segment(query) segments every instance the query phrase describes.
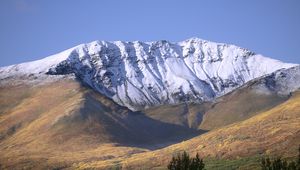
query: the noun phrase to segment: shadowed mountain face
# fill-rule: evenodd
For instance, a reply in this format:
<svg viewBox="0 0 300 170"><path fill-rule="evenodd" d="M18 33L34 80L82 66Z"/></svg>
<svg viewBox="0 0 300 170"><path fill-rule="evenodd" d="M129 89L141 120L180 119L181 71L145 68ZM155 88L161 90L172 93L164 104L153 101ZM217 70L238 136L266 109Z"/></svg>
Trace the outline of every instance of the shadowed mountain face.
<svg viewBox="0 0 300 170"><path fill-rule="evenodd" d="M72 136L76 137L79 134L83 134L92 136L95 138L97 143L115 143L121 145L153 149L167 145L200 134L200 131L195 130L169 123L165 123L158 120L151 119L140 112L133 112L116 104L109 99L96 93L91 90L87 90L82 97L80 103L71 111L67 115L63 115L54 122L53 129L57 138L64 140L72 140L68 136Z"/></svg>
<svg viewBox="0 0 300 170"><path fill-rule="evenodd" d="M281 103L289 99L290 95L288 94L283 95L279 95L275 93L262 93L257 90L257 85L261 85L254 80L243 87L236 90L226 95L219 98L212 102L205 102L201 104L190 103L177 105L166 105L153 108L142 111L151 118L165 122L172 123L182 126L189 127L195 129L210 130L234 123L240 121L245 120L255 115L268 110Z"/></svg>
<svg viewBox="0 0 300 170"><path fill-rule="evenodd" d="M169 123L173 123L178 125L187 127L195 129L210 130L228 125L232 123L240 121L245 120L263 111L265 111L285 101L289 98L289 95L285 95L281 96L273 94L260 94L255 92L255 90L245 89L241 89L222 97L213 102L206 102L202 104L189 104L171 105L161 106L145 110L144 113L148 116L154 119Z"/></svg>

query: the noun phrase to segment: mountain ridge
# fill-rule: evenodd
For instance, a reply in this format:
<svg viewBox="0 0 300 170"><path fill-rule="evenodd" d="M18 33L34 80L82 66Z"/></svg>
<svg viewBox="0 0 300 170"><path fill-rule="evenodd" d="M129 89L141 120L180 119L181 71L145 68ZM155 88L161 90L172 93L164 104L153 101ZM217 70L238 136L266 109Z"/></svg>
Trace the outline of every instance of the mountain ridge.
<svg viewBox="0 0 300 170"><path fill-rule="evenodd" d="M0 68L0 79L3 80L16 76L33 76L35 80L51 76L57 79L57 75L64 75L73 74L83 82L87 84L95 90L103 94L112 99L120 105L125 106L132 110L140 110L154 106L165 104L175 104L187 102L198 102L208 101L225 94L233 90L251 80L271 73L282 68L289 68L297 65L294 64L283 63L277 60L267 58L243 48L232 45L221 43L216 43L196 38L192 38L176 43L172 43L165 40L150 42L146 42L136 41L132 42L116 41L112 42L104 41L96 41L86 44L82 44L46 58L31 62Z"/></svg>

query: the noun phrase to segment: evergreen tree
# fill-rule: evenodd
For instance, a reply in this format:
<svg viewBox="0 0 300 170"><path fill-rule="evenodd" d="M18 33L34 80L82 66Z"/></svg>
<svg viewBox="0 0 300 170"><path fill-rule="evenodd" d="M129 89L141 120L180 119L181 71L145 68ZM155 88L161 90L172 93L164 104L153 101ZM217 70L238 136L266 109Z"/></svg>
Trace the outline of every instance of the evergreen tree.
<svg viewBox="0 0 300 170"><path fill-rule="evenodd" d="M191 158L187 152L183 152L182 154L177 154L177 156L173 156L171 161L170 162L167 167L170 170L203 170L205 166L205 165L202 159L201 160L198 153L197 153L195 158Z"/></svg>
<svg viewBox="0 0 300 170"><path fill-rule="evenodd" d="M195 158L193 158L190 166L190 169L195 170L199 170L204 169L204 165L205 166L202 159L199 158L199 154L197 153Z"/></svg>
<svg viewBox="0 0 300 170"><path fill-rule="evenodd" d="M262 170L267 170L266 159L262 158L261 160L261 164Z"/></svg>
<svg viewBox="0 0 300 170"><path fill-rule="evenodd" d="M170 170L175 170L176 164L176 158L174 157L172 157L172 159L170 163L169 163L167 168Z"/></svg>
<svg viewBox="0 0 300 170"><path fill-rule="evenodd" d="M187 170L189 168L191 160L190 162L190 158L188 154L184 151L184 153L182 155L182 165L181 169L183 170Z"/></svg>
<svg viewBox="0 0 300 170"><path fill-rule="evenodd" d="M291 162L291 164L290 162L287 169L290 170L296 170L297 168L296 163L295 162ZM299 170L299 168L297 169Z"/></svg>

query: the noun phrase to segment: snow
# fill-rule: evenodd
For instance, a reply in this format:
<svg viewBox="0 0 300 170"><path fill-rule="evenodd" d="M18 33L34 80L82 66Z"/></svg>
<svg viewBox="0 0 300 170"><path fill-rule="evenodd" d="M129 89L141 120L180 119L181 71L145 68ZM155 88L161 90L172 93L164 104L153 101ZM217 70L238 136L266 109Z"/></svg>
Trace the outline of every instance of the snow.
<svg viewBox="0 0 300 170"><path fill-rule="evenodd" d="M285 96L299 89L300 89L300 66L296 66L288 69L281 69L277 71L267 75L257 80L253 80L257 82L254 87L252 87L257 93L268 94L272 94L283 95Z"/></svg>
<svg viewBox="0 0 300 170"><path fill-rule="evenodd" d="M26 74L42 74L46 73L49 69L50 68L54 67L59 63L67 59L72 52L74 50L81 47L83 45L79 45L79 46L74 47L57 54L44 58L43 59L30 62L23 63L0 68L0 79L1 79L12 76Z"/></svg>
<svg viewBox="0 0 300 170"><path fill-rule="evenodd" d="M140 110L145 108L162 104L174 104L184 102L199 102L208 100L212 100L216 97L221 96L241 86L247 82L259 77L272 73L280 69L293 67L297 64L290 64L269 58L263 56L233 45L211 42L197 38L192 38L181 42L173 43L167 41L145 42L136 41L132 42L114 41L116 42L100 41L96 41L86 44L82 44L58 54L36 61L0 68L0 80L3 81L7 78L16 76L33 74L38 77L46 77L52 75L68 74L73 73L79 78L96 90L112 99L119 104L127 107L133 110Z"/></svg>

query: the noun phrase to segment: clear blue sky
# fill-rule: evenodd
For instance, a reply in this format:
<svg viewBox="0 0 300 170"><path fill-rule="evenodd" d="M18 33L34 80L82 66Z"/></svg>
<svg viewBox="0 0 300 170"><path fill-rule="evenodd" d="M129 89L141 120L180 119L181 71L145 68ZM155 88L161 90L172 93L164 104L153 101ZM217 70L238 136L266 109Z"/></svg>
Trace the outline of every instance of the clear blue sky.
<svg viewBox="0 0 300 170"><path fill-rule="evenodd" d="M192 37L197 37L213 41L229 43L244 47L261 54L288 62L300 63L300 20L300 0L294 0L172 0L40 0L0 0L0 7L0 66L8 65L17 63L39 59L77 45L95 40L123 40L128 41L135 40L148 41L166 39L172 41L180 41Z"/></svg>

